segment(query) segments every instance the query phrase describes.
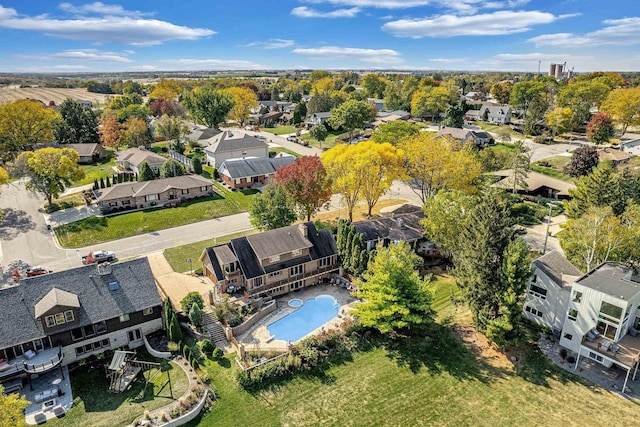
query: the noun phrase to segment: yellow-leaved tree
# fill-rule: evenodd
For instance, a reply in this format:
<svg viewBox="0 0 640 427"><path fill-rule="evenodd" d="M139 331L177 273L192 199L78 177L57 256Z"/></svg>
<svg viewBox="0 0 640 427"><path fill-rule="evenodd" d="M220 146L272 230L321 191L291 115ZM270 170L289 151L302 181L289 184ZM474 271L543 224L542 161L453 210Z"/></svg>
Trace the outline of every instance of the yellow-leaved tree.
<svg viewBox="0 0 640 427"><path fill-rule="evenodd" d="M640 87L634 87L636 88L618 89L611 91L601 106L600 111L607 113L612 117L615 123L619 124L622 128L622 134L624 134L629 126L640 125Z"/></svg>
<svg viewBox="0 0 640 427"><path fill-rule="evenodd" d="M399 144L399 148L404 152L405 179L412 189L421 199L423 203L429 198L441 190L459 190L469 194L477 190L476 184L481 174L481 166L474 155L473 148L469 145L462 146L457 140L450 137L436 137L433 133L421 132L417 135L409 138Z"/></svg>
<svg viewBox="0 0 640 427"><path fill-rule="evenodd" d="M178 97L178 95L182 92L182 88L178 82L174 80L168 79L162 79L153 89L150 95L150 98L155 99L161 98L162 99L172 100Z"/></svg>
<svg viewBox="0 0 640 427"><path fill-rule="evenodd" d="M24 396L14 393L6 395L4 394L2 385L0 385L0 427L13 427L25 425L23 412L29 403Z"/></svg>
<svg viewBox="0 0 640 427"><path fill-rule="evenodd" d="M235 121L242 127L249 116L252 108L256 108L258 104L256 95L254 91L246 87L232 87L224 90L227 93L233 98L234 104L228 114L228 118Z"/></svg>
<svg viewBox="0 0 640 427"><path fill-rule="evenodd" d="M574 123L574 113L571 108L567 107L557 107L546 114L547 124L552 130L554 139L556 135L560 135L568 131L573 127Z"/></svg>
<svg viewBox="0 0 640 427"><path fill-rule="evenodd" d="M355 149L356 145L338 144L332 148L324 152L321 156L322 162L327 172L327 176L331 182L332 192L341 195L343 201L346 203L349 219L353 220L353 210L362 196L362 181L360 175L362 171L360 169L364 166L364 161L357 161Z"/></svg>
<svg viewBox="0 0 640 427"><path fill-rule="evenodd" d="M40 101L24 99L0 105L0 140L2 143L0 146L0 160L8 161L12 160L29 145L45 142L51 142L54 138L53 130L57 121L61 120L59 113L53 109L45 107Z"/></svg>

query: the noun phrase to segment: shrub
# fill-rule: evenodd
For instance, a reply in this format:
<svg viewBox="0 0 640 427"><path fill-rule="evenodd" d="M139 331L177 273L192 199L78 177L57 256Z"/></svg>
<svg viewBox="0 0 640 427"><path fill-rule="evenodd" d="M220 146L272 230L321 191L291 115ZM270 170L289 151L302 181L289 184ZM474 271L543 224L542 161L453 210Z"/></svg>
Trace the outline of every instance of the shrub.
<svg viewBox="0 0 640 427"><path fill-rule="evenodd" d="M572 356L570 356L566 358L567 362L571 363L575 363L575 358Z"/></svg>
<svg viewBox="0 0 640 427"><path fill-rule="evenodd" d="M211 355L214 351L215 349L215 345L208 339L204 339L201 343L201 348L203 352L207 355Z"/></svg>
<svg viewBox="0 0 640 427"><path fill-rule="evenodd" d="M223 357L224 355L223 350L219 348L215 348L213 351L213 357L217 359L219 359Z"/></svg>
<svg viewBox="0 0 640 427"><path fill-rule="evenodd" d="M563 348L561 348L559 353L562 359L565 360L567 357L567 350Z"/></svg>
<svg viewBox="0 0 640 427"><path fill-rule="evenodd" d="M197 304L201 310L204 308L204 301L201 295L197 292L190 292L180 302L182 310L184 314L188 314L190 312L192 304Z"/></svg>
<svg viewBox="0 0 640 427"><path fill-rule="evenodd" d="M171 352L178 352L179 350L179 344L172 341L171 340L168 344L168 350Z"/></svg>
<svg viewBox="0 0 640 427"><path fill-rule="evenodd" d="M150 420L151 419L150 412L147 410L145 410L143 414L143 418L146 420Z"/></svg>
<svg viewBox="0 0 640 427"><path fill-rule="evenodd" d="M202 276L204 275L203 268L201 267L199 267L194 270L194 274L196 274L198 276Z"/></svg>

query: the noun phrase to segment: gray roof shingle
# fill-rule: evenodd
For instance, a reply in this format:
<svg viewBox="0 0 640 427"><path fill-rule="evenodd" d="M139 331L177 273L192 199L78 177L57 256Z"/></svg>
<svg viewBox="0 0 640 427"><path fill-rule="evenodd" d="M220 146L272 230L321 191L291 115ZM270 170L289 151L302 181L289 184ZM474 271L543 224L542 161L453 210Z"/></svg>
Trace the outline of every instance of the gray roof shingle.
<svg viewBox="0 0 640 427"><path fill-rule="evenodd" d="M296 158L292 156L282 156L284 157L264 158L254 158L225 160L219 169L219 173L226 175L233 179L248 177L270 175L274 174L279 169L294 162Z"/></svg>
<svg viewBox="0 0 640 427"><path fill-rule="evenodd" d="M55 333L91 324L162 304L147 258L141 258L134 260L112 264L110 274L99 275L96 266L91 265L29 278L22 280L19 285L0 290L0 305L6 309L0 310L0 349L40 338L46 335L41 323L35 320L35 306L41 300L54 288L76 295L80 304L77 314L77 322L55 328ZM119 289L114 291L108 290L111 282L119 282Z"/></svg>
<svg viewBox="0 0 640 427"><path fill-rule="evenodd" d="M204 150L214 154L234 151L239 150L268 147L268 144L253 136L241 132L233 131L225 131L211 138L211 144Z"/></svg>
<svg viewBox="0 0 640 427"><path fill-rule="evenodd" d="M583 275L582 274L579 269L569 262L560 252L553 250L533 261L533 265L541 270L551 279L562 288L563 284L562 275L577 276Z"/></svg>
<svg viewBox="0 0 640 427"><path fill-rule="evenodd" d="M120 161L127 161L134 166L139 167L142 163L146 161L150 165L155 165L164 163L167 159L166 158L146 149L142 148L129 148L129 149L122 151L116 153L116 158Z"/></svg>
<svg viewBox="0 0 640 427"><path fill-rule="evenodd" d="M172 188L179 190L197 188L207 186L212 186L211 181L198 175L186 175L174 177L157 179L149 181L131 182L123 183L102 189L95 190L96 197L99 202L130 197L141 197L152 194L159 194Z"/></svg>

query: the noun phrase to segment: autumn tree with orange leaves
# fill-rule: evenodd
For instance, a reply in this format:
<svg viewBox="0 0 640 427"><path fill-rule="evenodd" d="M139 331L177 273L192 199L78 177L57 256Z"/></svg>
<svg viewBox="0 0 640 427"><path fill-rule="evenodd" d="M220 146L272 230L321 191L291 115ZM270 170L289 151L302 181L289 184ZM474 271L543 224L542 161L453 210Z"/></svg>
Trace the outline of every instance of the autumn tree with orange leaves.
<svg viewBox="0 0 640 427"><path fill-rule="evenodd" d="M307 222L331 197L331 186L324 166L317 156L305 156L297 159L294 163L283 167L278 170L275 176L276 181L283 186L286 192L294 203L299 216L306 217Z"/></svg>

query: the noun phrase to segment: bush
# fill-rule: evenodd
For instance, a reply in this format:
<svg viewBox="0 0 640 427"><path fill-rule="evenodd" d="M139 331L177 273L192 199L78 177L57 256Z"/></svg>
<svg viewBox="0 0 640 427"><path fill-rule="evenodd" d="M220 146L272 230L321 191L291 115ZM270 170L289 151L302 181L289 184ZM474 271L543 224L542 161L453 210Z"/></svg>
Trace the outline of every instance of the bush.
<svg viewBox="0 0 640 427"><path fill-rule="evenodd" d="M213 353L215 349L215 345L209 340L208 339L204 339L201 344L201 348L204 353L209 356Z"/></svg>
<svg viewBox="0 0 640 427"><path fill-rule="evenodd" d="M190 312L192 304L197 304L201 310L204 308L204 301L201 295L197 292L190 292L180 302L183 313L186 315Z"/></svg>
<svg viewBox="0 0 640 427"><path fill-rule="evenodd" d="M196 358L192 358L191 363L192 368L195 370L199 368L199 364Z"/></svg>
<svg viewBox="0 0 640 427"><path fill-rule="evenodd" d="M572 356L570 356L566 358L567 362L571 363L575 363L575 358Z"/></svg>
<svg viewBox="0 0 640 427"><path fill-rule="evenodd" d="M201 267L199 267L194 270L194 274L196 274L198 276L202 276L204 275L203 268Z"/></svg>
<svg viewBox="0 0 640 427"><path fill-rule="evenodd" d="M559 353L562 359L565 360L567 357L567 350L563 348L561 348Z"/></svg>
<svg viewBox="0 0 640 427"><path fill-rule="evenodd" d="M223 357L224 355L223 350L219 348L215 348L213 351L213 357L217 359L219 359Z"/></svg>

